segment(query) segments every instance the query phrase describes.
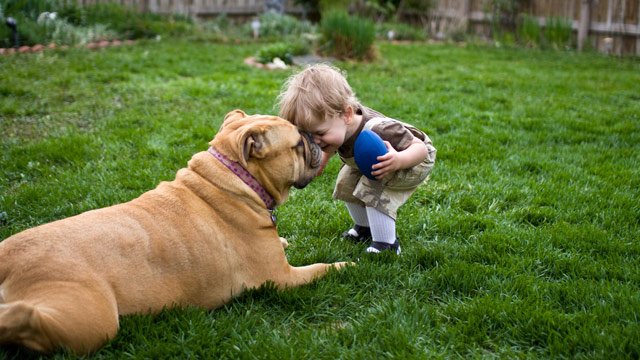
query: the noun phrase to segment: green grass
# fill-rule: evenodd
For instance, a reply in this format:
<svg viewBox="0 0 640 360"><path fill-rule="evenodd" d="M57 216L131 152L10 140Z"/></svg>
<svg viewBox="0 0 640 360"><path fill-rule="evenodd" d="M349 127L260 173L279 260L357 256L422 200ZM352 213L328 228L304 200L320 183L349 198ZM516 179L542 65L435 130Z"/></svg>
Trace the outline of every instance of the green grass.
<svg viewBox="0 0 640 360"><path fill-rule="evenodd" d="M324 174L277 210L279 232L292 243L286 254L293 265L342 260L358 261L358 265L307 286L282 292L266 287L246 294L213 312L197 309L167 310L157 316L124 317L118 337L93 356L97 358L351 358L638 358L640 354L640 170L640 62L636 59L613 59L598 55L442 45L380 45L381 61L368 64L341 63L361 101L385 114L413 123L431 135L439 154L432 180L420 188L399 213L398 232L404 249L401 258L363 256L363 247L340 242L339 234L351 225L343 205L331 200L332 185L340 163L334 158ZM255 53L259 45L220 45L168 40L91 52L79 50L0 58L0 214L0 239L32 226L134 198L184 167L192 154L205 149L228 111L239 107L250 113L275 113L273 106L281 84L291 72L268 72L244 66L242 59ZM11 348L0 350L0 359L21 358L29 353ZM54 358L73 358L61 351Z"/></svg>

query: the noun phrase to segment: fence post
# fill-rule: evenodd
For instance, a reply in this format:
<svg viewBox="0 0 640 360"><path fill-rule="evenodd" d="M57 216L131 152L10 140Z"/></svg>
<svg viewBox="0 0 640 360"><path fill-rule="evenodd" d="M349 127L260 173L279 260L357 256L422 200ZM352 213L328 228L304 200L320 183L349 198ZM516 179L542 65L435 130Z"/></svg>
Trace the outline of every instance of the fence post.
<svg viewBox="0 0 640 360"><path fill-rule="evenodd" d="M582 51L585 42L589 31L590 25L591 10L592 0L582 0L581 3L580 13L580 17L578 29L578 51Z"/></svg>
<svg viewBox="0 0 640 360"><path fill-rule="evenodd" d="M471 20L470 22L471 14L471 0L465 0L463 3L463 15L464 27L465 33L466 33L470 32L471 28Z"/></svg>

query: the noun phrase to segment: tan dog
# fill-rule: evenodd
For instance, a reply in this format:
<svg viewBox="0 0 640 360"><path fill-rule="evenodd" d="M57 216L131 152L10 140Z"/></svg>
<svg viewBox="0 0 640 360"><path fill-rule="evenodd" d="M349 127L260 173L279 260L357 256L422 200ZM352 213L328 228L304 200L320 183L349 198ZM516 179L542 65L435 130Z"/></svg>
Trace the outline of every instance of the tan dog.
<svg viewBox="0 0 640 360"><path fill-rule="evenodd" d="M281 118L261 115L248 116L239 109L227 115L209 150L195 154L184 169L179 170L174 181L160 183L158 187L127 203L91 211L24 231L0 242L0 343L17 343L45 353L63 346L78 354L90 353L115 336L119 325L119 315L160 311L164 307L191 305L207 308L219 307L248 288L254 288L270 281L280 288L302 285L322 276L332 267L341 268L345 263L323 264L295 267L289 265L268 207L284 202L291 186L304 187L312 180L321 162L321 151L309 136Z"/></svg>

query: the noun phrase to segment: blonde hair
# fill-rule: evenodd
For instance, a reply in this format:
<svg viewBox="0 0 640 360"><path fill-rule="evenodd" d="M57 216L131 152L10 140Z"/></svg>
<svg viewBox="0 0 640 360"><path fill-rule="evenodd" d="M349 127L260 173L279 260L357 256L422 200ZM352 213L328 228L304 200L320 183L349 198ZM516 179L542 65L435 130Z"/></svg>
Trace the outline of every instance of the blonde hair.
<svg viewBox="0 0 640 360"><path fill-rule="evenodd" d="M307 129L311 123L322 122L326 119L341 114L349 108L355 110L359 107L359 103L354 93L346 79L346 74L337 68L327 64L318 64L309 66L302 71L290 77L284 85L282 91L278 97L279 109L279 116L289 121L302 129Z"/></svg>

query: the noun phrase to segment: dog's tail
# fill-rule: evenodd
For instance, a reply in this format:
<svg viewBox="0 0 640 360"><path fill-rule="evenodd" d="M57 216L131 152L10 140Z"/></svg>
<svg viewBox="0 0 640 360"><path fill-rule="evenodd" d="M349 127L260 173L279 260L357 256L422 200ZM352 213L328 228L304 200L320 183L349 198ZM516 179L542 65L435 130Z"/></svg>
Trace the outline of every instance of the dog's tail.
<svg viewBox="0 0 640 360"><path fill-rule="evenodd" d="M9 303L0 304L0 345L9 344L18 344L43 352L51 351L53 349L50 342L45 338L41 336L37 339L32 336L34 332L33 325L34 319L37 322L39 316L36 309L32 306L23 301L17 301Z"/></svg>
<svg viewBox="0 0 640 360"><path fill-rule="evenodd" d="M20 338L29 329L34 311L33 307L22 301L8 302L7 287L6 281L9 275L10 265L9 257L6 253L6 249L0 242L0 345L11 343L21 343Z"/></svg>
<svg viewBox="0 0 640 360"><path fill-rule="evenodd" d="M5 303L0 303L0 345L7 344L17 344L41 352L48 353L63 347L79 355L86 355L98 349L108 340L114 337L117 331L119 323L116 303L114 298L106 296L98 289L92 288L76 283L62 283L54 281L46 284L48 288L42 291L42 287L34 287L21 290L21 299L17 301L5 284Z"/></svg>
<svg viewBox="0 0 640 360"><path fill-rule="evenodd" d="M26 301L19 300L0 305L0 346L7 344L20 345L42 353L49 353L61 348L65 348L79 355L86 355L96 350L109 339L114 337L117 330L117 319L111 322L116 324L106 331L99 318L93 324L94 317L89 314L88 319L77 320L67 318L64 313L60 315L58 310L49 308L45 306L32 304Z"/></svg>
<svg viewBox="0 0 640 360"><path fill-rule="evenodd" d="M37 338L31 335L35 333L34 328L39 327L41 314L36 307L24 301L12 301L7 280L10 275L11 263L5 249L0 242L0 346L6 344L19 344L41 352L47 352L53 349L52 344L47 338L42 336L42 332Z"/></svg>

